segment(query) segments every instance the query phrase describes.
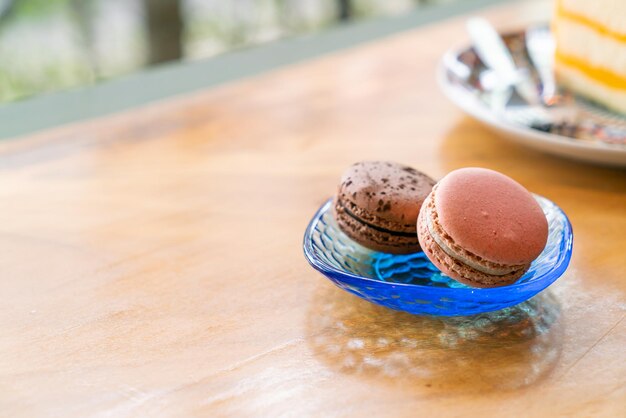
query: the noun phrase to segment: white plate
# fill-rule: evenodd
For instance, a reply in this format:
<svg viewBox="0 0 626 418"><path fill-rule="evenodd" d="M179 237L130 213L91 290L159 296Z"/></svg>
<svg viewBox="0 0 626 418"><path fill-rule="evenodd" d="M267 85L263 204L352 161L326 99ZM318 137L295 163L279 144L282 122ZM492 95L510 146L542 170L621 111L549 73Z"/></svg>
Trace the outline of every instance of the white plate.
<svg viewBox="0 0 626 418"><path fill-rule="evenodd" d="M470 47L448 52L439 66L437 76L439 84L445 95L460 108L474 118L500 134L502 137L547 153L598 164L617 166L626 166L626 144L609 143L597 138L580 139L544 131L500 117L488 104L485 98L490 92L478 85L481 72L487 71ZM530 66L529 61L524 61L525 53L515 49L523 48L524 31L502 35L516 60L522 60L521 65ZM626 123L626 119L598 106L589 113L589 108L596 106L580 99L576 99L576 104L587 111L591 118L595 114L603 116L597 120L604 121L608 118L617 120L619 124Z"/></svg>

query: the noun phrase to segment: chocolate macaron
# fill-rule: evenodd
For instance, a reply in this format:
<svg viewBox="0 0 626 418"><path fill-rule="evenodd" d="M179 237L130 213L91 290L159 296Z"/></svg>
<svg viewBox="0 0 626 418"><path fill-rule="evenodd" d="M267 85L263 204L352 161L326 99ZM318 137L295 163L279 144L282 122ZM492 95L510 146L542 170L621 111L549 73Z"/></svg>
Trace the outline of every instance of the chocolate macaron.
<svg viewBox="0 0 626 418"><path fill-rule="evenodd" d="M396 254L405 254L420 251L420 245L417 236L416 220L421 206L435 183L430 177L410 167L391 162L376 161L354 163L343 175L334 202L335 218L340 229L356 242L372 250Z"/></svg>
<svg viewBox="0 0 626 418"><path fill-rule="evenodd" d="M494 287L512 284L521 278L546 245L548 233L547 220L539 204L525 188L507 176L492 170L481 168L463 168L450 173L437 183L423 205L418 218L418 234L420 243L426 255L443 273L460 282L475 287Z"/></svg>

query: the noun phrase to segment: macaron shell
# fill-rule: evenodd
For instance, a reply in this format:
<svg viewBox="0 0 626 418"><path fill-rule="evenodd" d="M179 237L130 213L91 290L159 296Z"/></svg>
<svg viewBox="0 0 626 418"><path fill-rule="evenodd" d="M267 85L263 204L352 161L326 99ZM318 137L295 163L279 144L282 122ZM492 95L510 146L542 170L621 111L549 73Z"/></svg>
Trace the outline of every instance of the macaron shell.
<svg viewBox="0 0 626 418"><path fill-rule="evenodd" d="M503 286L513 284L526 272L528 267L522 270L503 276L499 276L486 274L464 264L444 252L430 234L426 217L428 212L426 208L431 198L430 194L420 211L417 224L419 242L422 249L430 261L444 274L459 282L473 287L486 288Z"/></svg>
<svg viewBox="0 0 626 418"><path fill-rule="evenodd" d="M377 217L397 224L396 230L407 232L415 231L415 224L421 204L436 182L426 175L410 167L387 161L366 161L354 164L346 171L342 177L338 192L338 198L348 201L371 214Z"/></svg>
<svg viewBox="0 0 626 418"><path fill-rule="evenodd" d="M495 171L482 168L465 168L451 172L438 183L435 199L435 206L441 226L454 240L456 244L470 252L496 263L507 264L526 264L537 258L545 246L548 234L548 224L542 209L533 197L523 186L506 176Z"/></svg>

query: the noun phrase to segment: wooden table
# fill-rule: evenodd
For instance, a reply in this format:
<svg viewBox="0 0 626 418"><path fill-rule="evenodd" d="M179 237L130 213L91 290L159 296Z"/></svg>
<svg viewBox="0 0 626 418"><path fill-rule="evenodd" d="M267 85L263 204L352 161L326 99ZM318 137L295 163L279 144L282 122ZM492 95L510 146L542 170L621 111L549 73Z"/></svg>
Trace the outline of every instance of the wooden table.
<svg viewBox="0 0 626 418"><path fill-rule="evenodd" d="M0 143L0 295L0 415L4 417L293 416L607 416L623 416L626 409L626 174L622 171L585 165L549 156L506 142L460 113L437 91L433 70L444 49L465 42L463 16L215 89L111 117ZM306 264L300 243L305 226L319 205L332 194L342 171L353 162L365 159L390 159L413 165L436 177L462 166L483 166L503 171L534 191L557 202L569 214L576 236L571 267L550 291L504 315L454 319L415 317L371 305L341 291ZM512 28L546 17L548 3L511 3L483 13L502 27Z"/></svg>

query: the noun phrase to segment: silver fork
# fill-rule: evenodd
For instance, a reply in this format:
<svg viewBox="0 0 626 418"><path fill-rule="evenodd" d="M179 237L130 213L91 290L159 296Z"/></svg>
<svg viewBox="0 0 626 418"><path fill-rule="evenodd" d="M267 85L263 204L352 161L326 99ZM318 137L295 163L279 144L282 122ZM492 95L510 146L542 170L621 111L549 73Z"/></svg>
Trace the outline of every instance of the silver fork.
<svg viewBox="0 0 626 418"><path fill-rule="evenodd" d="M557 93L557 88L553 69L554 65L555 43L550 31L547 27L537 27L528 29L525 33L525 38L526 48L532 64L537 72L541 82L541 98L544 104L548 105L552 105L562 101L563 96Z"/></svg>
<svg viewBox="0 0 626 418"><path fill-rule="evenodd" d="M545 86L541 95L531 75L531 68L518 68L511 53L498 33L488 21L482 18L470 18L467 23L467 28L473 43L475 51L481 60L494 74L498 82L494 84L489 100L494 110L501 116L514 122L528 126L554 126L558 127L575 124L578 114L577 108L566 105L567 102L556 95L556 85L554 78L550 72L552 68L550 62L539 62L539 58L544 59L543 54L547 51L538 49L553 46L552 39L548 45L541 44L545 39L532 38L533 55L531 64L538 67L547 68L548 72L542 69L540 75ZM520 97L522 105L511 106L511 97Z"/></svg>

